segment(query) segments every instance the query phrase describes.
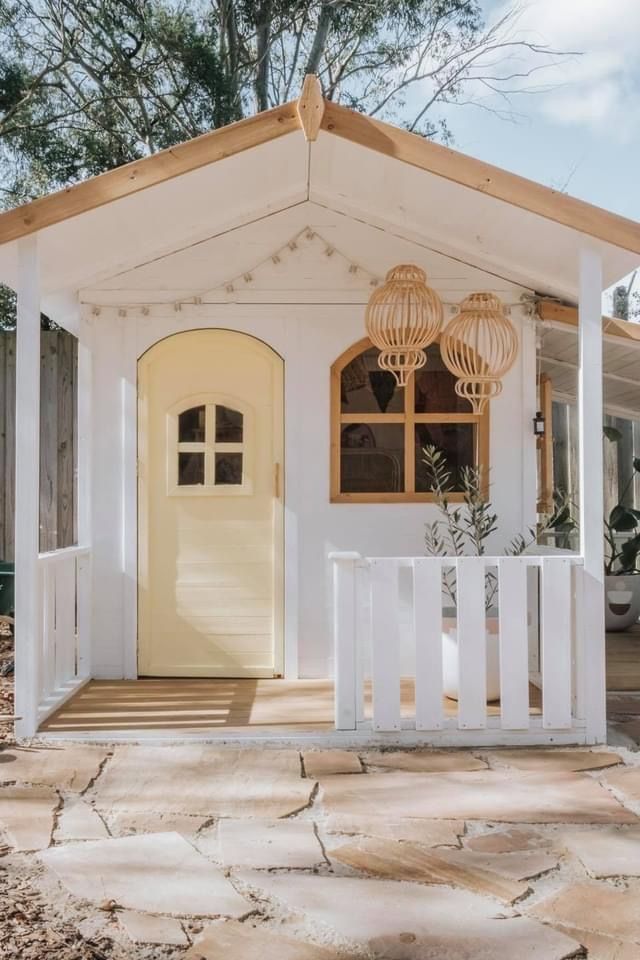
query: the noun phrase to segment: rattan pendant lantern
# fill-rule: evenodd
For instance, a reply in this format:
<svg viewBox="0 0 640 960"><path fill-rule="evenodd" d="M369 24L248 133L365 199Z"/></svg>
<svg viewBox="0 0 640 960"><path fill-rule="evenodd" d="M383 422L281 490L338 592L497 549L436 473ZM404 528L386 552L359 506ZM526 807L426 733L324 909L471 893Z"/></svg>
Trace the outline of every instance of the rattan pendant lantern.
<svg viewBox="0 0 640 960"><path fill-rule="evenodd" d="M458 378L455 387L456 393L470 401L474 413L482 413L488 401L499 395L502 389L502 378L512 366L517 356L518 341L516 332L505 312L504 306L499 298L490 292L472 293L460 303L459 312L447 326L441 338L440 346L442 358L448 369Z"/></svg>
<svg viewBox="0 0 640 960"><path fill-rule="evenodd" d="M392 268L387 274L384 285L374 291L369 300L365 315L366 330L371 341L380 351L378 361L380 368L393 374L399 386L404 387L412 373L426 363L425 348L435 340L440 332L443 318L442 302L436 292L426 285L426 273L418 266L403 264Z"/></svg>

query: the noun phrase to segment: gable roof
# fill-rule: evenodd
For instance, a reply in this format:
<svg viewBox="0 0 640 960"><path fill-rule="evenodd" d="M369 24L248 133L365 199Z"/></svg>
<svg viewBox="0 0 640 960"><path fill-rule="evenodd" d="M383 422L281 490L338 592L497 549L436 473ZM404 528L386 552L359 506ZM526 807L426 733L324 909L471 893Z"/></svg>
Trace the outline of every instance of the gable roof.
<svg viewBox="0 0 640 960"><path fill-rule="evenodd" d="M420 136L322 99L317 78L307 76L300 99L221 128L143 159L117 168L4 213L0 215L0 245L90 211L301 129L307 139L314 140L320 130L521 209L627 251L640 255L640 224L633 221L425 139Z"/></svg>

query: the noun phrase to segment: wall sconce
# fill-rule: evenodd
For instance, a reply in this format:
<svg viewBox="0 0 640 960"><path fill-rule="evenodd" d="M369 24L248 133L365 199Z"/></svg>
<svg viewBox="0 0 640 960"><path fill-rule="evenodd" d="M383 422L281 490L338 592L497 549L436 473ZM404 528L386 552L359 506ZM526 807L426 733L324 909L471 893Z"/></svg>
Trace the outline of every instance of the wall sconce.
<svg viewBox="0 0 640 960"><path fill-rule="evenodd" d="M543 437L545 433L545 419L541 411L537 411L533 421L534 435L537 437Z"/></svg>

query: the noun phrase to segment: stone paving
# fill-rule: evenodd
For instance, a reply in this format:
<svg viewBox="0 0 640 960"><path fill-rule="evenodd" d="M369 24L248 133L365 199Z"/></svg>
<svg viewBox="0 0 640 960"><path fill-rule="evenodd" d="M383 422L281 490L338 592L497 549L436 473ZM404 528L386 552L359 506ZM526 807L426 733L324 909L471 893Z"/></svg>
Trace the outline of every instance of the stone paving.
<svg viewBox="0 0 640 960"><path fill-rule="evenodd" d="M376 751L249 749L189 743L181 746L3 746L0 758L0 956L32 960L49 957L130 960L445 960L640 960L640 755L624 749L529 749Z"/></svg>

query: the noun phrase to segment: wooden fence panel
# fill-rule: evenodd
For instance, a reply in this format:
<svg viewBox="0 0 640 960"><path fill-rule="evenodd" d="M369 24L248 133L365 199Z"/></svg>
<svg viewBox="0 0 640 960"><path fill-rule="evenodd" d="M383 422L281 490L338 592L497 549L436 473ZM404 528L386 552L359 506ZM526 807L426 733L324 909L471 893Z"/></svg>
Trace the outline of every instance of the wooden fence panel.
<svg viewBox="0 0 640 960"><path fill-rule="evenodd" d="M76 453L77 339L67 332L62 330L41 332L41 410L40 519L40 551L47 551L71 546L76 540ZM14 561L15 450L15 404L16 336L14 331L0 332L0 560Z"/></svg>

